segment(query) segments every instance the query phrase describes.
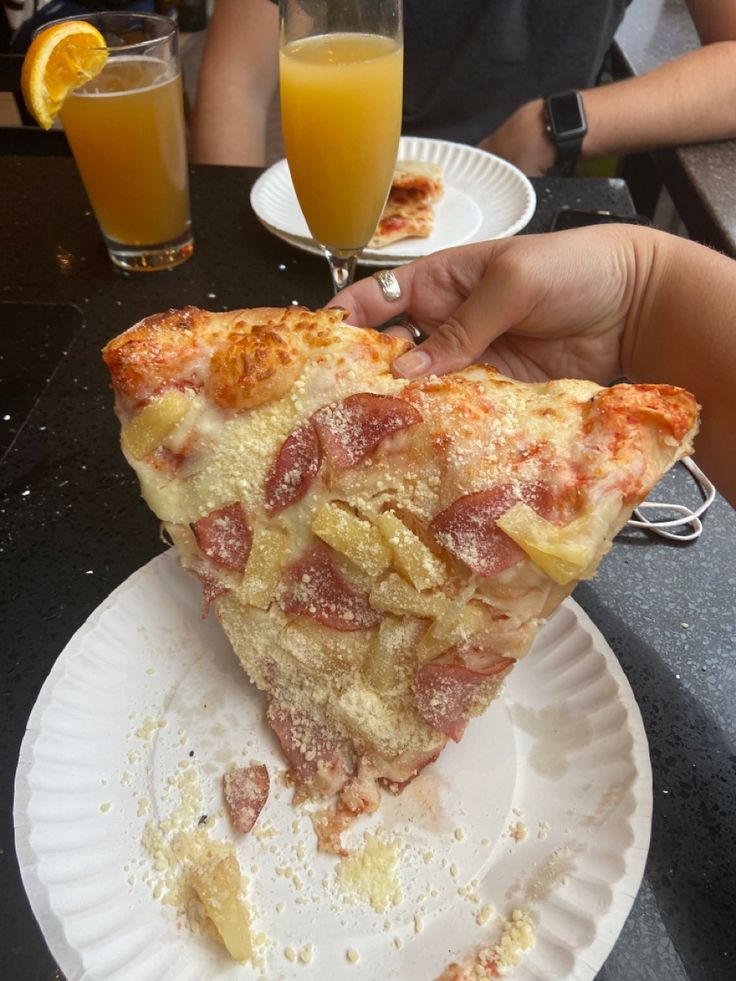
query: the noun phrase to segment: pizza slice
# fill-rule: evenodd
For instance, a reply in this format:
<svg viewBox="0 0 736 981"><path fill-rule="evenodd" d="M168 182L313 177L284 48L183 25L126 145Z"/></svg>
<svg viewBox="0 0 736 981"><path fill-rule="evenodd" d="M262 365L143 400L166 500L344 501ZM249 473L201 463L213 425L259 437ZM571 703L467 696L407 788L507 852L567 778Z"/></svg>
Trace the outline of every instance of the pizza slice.
<svg viewBox="0 0 736 981"><path fill-rule="evenodd" d="M149 317L110 342L103 351L115 391L124 453L139 477L142 493L177 547L181 562L202 584L204 610L213 607L250 679L266 693L267 720L281 744L299 800L321 801L313 818L321 849L341 853L341 832L359 813L377 809L382 785L397 793L440 753L449 739L460 741L467 724L490 704L514 664L528 652L538 628L581 579L590 577L630 513L669 466L690 449L697 422L697 404L688 392L665 385L616 385L607 389L581 379L522 384L480 364L451 375L408 381L393 378L389 364L409 346L404 340L345 324L342 310L261 309L214 313L190 308Z"/></svg>
<svg viewBox="0 0 736 981"><path fill-rule="evenodd" d="M375 232L367 246L373 250L408 237L427 237L433 232L435 215L433 204L443 196L444 188L442 168L436 164L413 161L397 161L388 198Z"/></svg>

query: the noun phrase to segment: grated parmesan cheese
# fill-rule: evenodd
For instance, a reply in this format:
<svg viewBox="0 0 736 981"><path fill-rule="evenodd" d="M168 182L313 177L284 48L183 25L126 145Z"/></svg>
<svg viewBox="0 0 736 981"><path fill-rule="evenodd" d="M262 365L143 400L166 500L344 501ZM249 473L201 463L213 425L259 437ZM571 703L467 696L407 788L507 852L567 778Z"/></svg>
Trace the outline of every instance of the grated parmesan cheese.
<svg viewBox="0 0 736 981"><path fill-rule="evenodd" d="M364 835L364 845L340 860L335 870L335 879L350 901L362 900L370 904L375 912L382 913L390 906L396 906L403 899L401 884L396 872L397 856L397 846L395 842L383 840L367 831Z"/></svg>

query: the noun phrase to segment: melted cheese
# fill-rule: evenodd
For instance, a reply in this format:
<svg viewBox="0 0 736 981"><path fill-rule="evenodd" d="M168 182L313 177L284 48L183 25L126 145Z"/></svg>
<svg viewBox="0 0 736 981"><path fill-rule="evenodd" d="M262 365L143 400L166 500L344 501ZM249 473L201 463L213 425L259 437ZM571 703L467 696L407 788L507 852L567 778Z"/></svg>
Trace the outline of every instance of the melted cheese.
<svg viewBox="0 0 736 981"><path fill-rule="evenodd" d="M398 905L402 899L402 888L396 869L398 856L396 842L383 840L367 832L364 836L364 845L339 862L334 873L338 884L352 901L359 899L367 902L376 913L384 913L389 907Z"/></svg>

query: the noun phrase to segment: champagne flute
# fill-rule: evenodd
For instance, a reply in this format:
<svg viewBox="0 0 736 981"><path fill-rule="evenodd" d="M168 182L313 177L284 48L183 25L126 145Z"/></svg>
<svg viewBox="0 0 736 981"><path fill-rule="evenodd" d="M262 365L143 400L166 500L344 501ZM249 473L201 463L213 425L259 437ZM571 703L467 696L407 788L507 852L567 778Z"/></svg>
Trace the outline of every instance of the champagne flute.
<svg viewBox="0 0 736 981"><path fill-rule="evenodd" d="M372 237L387 198L396 161L401 126L403 70L403 33L401 0L280 0L280 92L282 125L286 155L297 197L313 237L323 248L330 267L335 293L353 280L358 255Z"/></svg>

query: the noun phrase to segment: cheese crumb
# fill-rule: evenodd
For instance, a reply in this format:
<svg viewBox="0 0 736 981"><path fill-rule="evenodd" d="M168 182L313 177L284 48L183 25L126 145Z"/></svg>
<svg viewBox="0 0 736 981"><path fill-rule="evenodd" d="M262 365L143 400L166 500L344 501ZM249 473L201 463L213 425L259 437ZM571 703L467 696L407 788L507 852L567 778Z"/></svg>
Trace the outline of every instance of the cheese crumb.
<svg viewBox="0 0 736 981"><path fill-rule="evenodd" d="M306 945L299 951L298 956L300 963L305 964L309 964L312 960L314 948L312 943Z"/></svg>
<svg viewBox="0 0 736 981"><path fill-rule="evenodd" d="M358 951L353 948L348 948L346 952L346 959L352 964L358 963L359 959L359 955Z"/></svg>
<svg viewBox="0 0 736 981"><path fill-rule="evenodd" d="M476 923L480 926L486 925L495 913L495 906L492 904L484 904L475 916Z"/></svg>
<svg viewBox="0 0 736 981"><path fill-rule="evenodd" d="M155 720L149 717L145 717L143 724L139 728L135 730L135 735L145 742L149 742L158 730L166 727L167 723L165 719Z"/></svg>
<svg viewBox="0 0 736 981"><path fill-rule="evenodd" d="M509 919L504 922L500 938L494 946L482 949L477 956L473 977L488 979L499 976L498 969L517 967L520 963L522 954L532 948L535 943L534 923L527 912L514 908Z"/></svg>
<svg viewBox="0 0 736 981"><path fill-rule="evenodd" d="M493 949L496 960L500 967L510 967L517 966L521 960L521 954L534 946L535 940L534 923L528 913L519 909L512 910L511 918L505 922L499 942Z"/></svg>
<svg viewBox="0 0 736 981"><path fill-rule="evenodd" d="M480 902L480 897L477 893L477 880L473 880L472 882L458 888L457 893L459 896L470 902L475 904Z"/></svg>
<svg viewBox="0 0 736 981"><path fill-rule="evenodd" d="M514 824L509 826L508 833L512 839L518 843L522 842L527 838L528 832L526 825L522 821L518 821Z"/></svg>

